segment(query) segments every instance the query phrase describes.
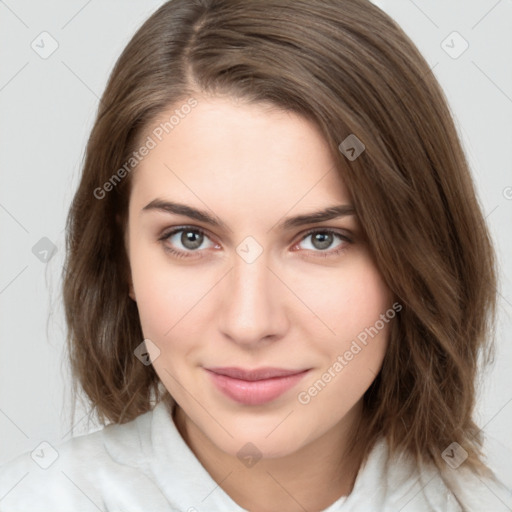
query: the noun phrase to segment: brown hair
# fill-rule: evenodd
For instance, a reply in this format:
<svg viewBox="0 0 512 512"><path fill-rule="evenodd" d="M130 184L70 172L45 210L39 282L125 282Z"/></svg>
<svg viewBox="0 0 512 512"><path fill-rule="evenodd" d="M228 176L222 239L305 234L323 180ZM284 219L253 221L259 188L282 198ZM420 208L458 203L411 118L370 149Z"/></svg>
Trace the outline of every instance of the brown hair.
<svg viewBox="0 0 512 512"><path fill-rule="evenodd" d="M128 265L123 238L131 180L129 173L99 199L96 192L131 158L149 124L164 111L195 94L227 95L254 103L267 102L311 119L322 131L349 191L379 271L403 309L392 324L388 350L378 376L364 395L364 418L354 433L353 444L366 458L378 436L385 435L392 453L404 449L420 461L433 461L440 469L444 464L440 452L456 441L470 454L465 464L477 472L487 470L482 460L480 431L472 420L479 356L491 361L496 293L495 257L461 145L445 98L427 63L410 40L391 18L367 0L173 0L160 7L135 34L116 63L104 93L88 144L80 184L71 206L67 226L67 255L63 289L72 370L101 422L125 423L150 409L165 393L152 366L144 366L133 354L143 338L136 305L128 295ZM366 146L359 158L348 160L337 147L349 134L355 134Z"/></svg>

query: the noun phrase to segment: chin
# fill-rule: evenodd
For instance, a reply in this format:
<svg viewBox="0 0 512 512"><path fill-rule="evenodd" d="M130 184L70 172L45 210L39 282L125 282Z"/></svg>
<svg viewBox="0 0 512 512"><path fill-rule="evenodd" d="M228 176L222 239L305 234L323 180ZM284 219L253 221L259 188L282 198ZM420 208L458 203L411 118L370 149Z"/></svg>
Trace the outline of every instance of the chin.
<svg viewBox="0 0 512 512"><path fill-rule="evenodd" d="M253 424L246 427L239 424L235 426L224 425L233 438L222 434L209 438L218 448L231 456L240 458L245 454L251 455L253 451L256 456L267 459L272 459L285 457L294 453L301 449L308 442L306 438L298 438L296 434L298 430L297 426L289 424L287 429L277 421L271 421L273 422L261 423L259 429Z"/></svg>

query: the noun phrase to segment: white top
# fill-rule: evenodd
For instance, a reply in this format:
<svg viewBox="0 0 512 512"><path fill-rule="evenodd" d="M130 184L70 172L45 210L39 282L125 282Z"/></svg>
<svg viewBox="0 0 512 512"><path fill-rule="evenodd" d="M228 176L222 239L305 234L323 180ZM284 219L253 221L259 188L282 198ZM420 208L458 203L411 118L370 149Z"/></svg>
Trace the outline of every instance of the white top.
<svg viewBox="0 0 512 512"><path fill-rule="evenodd" d="M164 402L160 402L152 410L127 423L110 425L99 431L73 438L53 447L45 443L32 452L18 456L0 468L0 512L107 512L163 511L186 512L247 512L233 501L215 482L183 440ZM489 511L496 512L512 510L512 490L502 485L466 475L463 464L456 469L450 469L453 479L459 487L457 498L463 502L465 508L461 508L456 499L449 493L438 472L432 468L419 473L409 457L402 457L392 461L388 460L387 444L382 438L374 448L365 465L360 468L353 490L348 497L341 497L323 512L398 511L408 512L441 511Z"/></svg>

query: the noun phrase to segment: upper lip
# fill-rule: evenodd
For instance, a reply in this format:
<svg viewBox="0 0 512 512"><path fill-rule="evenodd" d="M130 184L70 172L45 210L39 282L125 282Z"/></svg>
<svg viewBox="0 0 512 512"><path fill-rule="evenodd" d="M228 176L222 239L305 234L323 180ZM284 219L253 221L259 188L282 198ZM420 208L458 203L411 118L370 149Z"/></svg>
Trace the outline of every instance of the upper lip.
<svg viewBox="0 0 512 512"><path fill-rule="evenodd" d="M288 376L303 373L309 369L286 369L270 367L266 367L250 370L234 367L210 367L205 369L214 373L242 380L250 381L254 381Z"/></svg>

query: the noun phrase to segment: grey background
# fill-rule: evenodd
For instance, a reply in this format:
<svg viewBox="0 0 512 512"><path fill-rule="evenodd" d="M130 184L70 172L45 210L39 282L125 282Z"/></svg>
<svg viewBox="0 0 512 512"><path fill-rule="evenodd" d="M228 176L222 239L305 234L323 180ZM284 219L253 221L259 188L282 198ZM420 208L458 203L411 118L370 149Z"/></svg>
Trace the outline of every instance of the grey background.
<svg viewBox="0 0 512 512"><path fill-rule="evenodd" d="M0 234L0 464L23 452L32 450L44 440L54 445L76 435L100 428L87 420L86 408L78 407L72 432L70 378L64 352L65 327L60 296L60 275L64 254L64 227L67 210L77 183L81 163L98 102L116 58L139 26L163 1L87 0L33 2L19 0L0 1ZM376 0L403 28L422 51L447 96L470 162L482 205L494 239L500 262L499 322L497 332L497 356L494 366L483 376L477 411L477 422L497 444L492 456L503 477L512 483L512 371L512 347L510 341L512 302L512 229L512 57L512 0L480 0L466 1ZM50 50L54 39L59 47L45 59L41 54ZM465 39L470 46L459 56Z"/></svg>

